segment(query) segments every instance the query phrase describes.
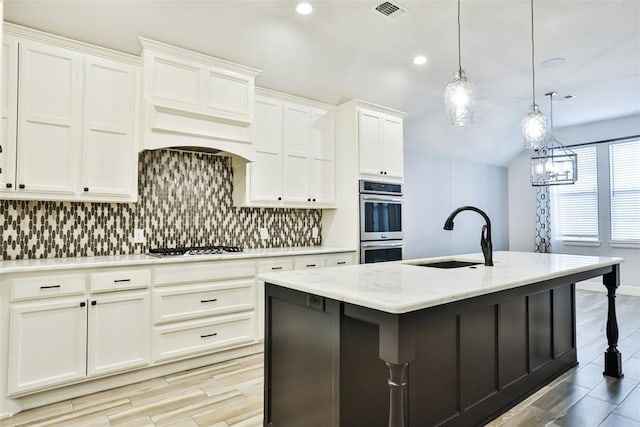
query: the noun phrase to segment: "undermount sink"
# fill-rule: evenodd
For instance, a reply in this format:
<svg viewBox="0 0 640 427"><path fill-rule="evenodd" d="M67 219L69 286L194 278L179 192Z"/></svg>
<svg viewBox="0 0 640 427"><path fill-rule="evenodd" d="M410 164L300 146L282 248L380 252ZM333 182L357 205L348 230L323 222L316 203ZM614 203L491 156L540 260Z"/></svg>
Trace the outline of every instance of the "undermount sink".
<svg viewBox="0 0 640 427"><path fill-rule="evenodd" d="M421 264L414 264L420 266L436 268L447 269L459 268L472 266L482 264L481 262L475 262L452 260L448 260L446 261L442 261L425 263Z"/></svg>

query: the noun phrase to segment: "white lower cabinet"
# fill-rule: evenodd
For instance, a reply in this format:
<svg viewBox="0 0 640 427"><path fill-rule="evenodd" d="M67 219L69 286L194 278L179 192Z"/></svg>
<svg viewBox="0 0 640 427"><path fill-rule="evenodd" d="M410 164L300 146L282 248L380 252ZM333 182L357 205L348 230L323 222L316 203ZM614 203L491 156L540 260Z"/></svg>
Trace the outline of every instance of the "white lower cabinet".
<svg viewBox="0 0 640 427"><path fill-rule="evenodd" d="M8 392L10 396L28 391L82 379L86 374L86 354L87 306L84 297L63 298L11 304L10 312L10 326L8 377Z"/></svg>
<svg viewBox="0 0 640 427"><path fill-rule="evenodd" d="M208 317L194 321L182 322L154 328L154 361L160 361L192 355L229 347L240 344L252 342L255 337L255 311L251 311L230 315Z"/></svg>
<svg viewBox="0 0 640 427"><path fill-rule="evenodd" d="M23 396L145 367L258 344L264 339L264 282L256 279L256 274L352 264L355 258L354 252L283 256L236 260L180 262L148 267L78 269L61 272L42 272L14 276L0 282L0 286L7 285L10 328L8 340L0 343L8 346L8 397Z"/></svg>
<svg viewBox="0 0 640 427"><path fill-rule="evenodd" d="M149 361L150 319L149 290L134 292L118 292L102 294L91 297L88 313L87 376L93 376L147 365Z"/></svg>

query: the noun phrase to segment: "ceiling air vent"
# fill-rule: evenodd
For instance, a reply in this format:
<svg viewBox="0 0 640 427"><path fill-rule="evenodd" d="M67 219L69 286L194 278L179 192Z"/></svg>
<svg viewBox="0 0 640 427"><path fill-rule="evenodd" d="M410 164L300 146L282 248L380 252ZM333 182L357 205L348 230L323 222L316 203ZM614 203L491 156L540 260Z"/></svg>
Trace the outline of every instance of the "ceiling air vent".
<svg viewBox="0 0 640 427"><path fill-rule="evenodd" d="M382 3L375 7L375 10L383 15L389 19L393 20L404 14L407 10L403 7L395 3L390 2L386 1Z"/></svg>

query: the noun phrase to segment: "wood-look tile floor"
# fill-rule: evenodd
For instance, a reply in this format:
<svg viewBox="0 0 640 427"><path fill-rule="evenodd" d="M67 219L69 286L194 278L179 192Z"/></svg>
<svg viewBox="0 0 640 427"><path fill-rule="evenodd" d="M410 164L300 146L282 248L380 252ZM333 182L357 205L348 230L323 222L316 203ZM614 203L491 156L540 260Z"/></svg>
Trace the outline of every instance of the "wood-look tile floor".
<svg viewBox="0 0 640 427"><path fill-rule="evenodd" d="M26 411L4 420L0 420L0 426L178 426L245 427L262 425L263 388L263 360L260 354L146 381ZM617 296L617 304L620 333L619 347L623 355L624 379L618 380L602 376L603 352L606 347L605 328L607 306L605 294L578 290L577 295L577 337L579 366L568 372L489 424L490 427L535 426L558 426L585 427L592 426L615 427L640 426L640 297Z"/></svg>

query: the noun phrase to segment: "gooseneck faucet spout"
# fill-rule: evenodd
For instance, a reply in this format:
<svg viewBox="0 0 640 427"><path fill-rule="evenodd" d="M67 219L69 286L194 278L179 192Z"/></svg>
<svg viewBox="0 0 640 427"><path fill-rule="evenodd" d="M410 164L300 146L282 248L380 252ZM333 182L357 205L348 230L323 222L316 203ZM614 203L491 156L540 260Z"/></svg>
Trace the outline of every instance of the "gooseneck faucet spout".
<svg viewBox="0 0 640 427"><path fill-rule="evenodd" d="M481 232L481 238L480 242L485 261L484 266L493 266L492 253L491 227L491 223L490 219L486 213L480 209L473 206L464 206L454 210L448 217L445 222L443 228L446 230L453 230L454 226L453 219L461 212L467 210L475 211L485 219L486 225L483 225Z"/></svg>

